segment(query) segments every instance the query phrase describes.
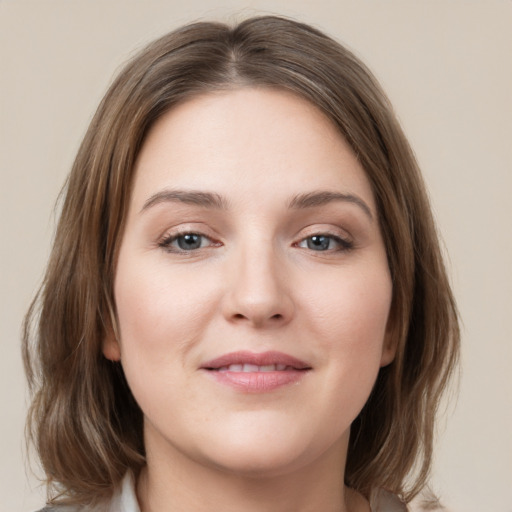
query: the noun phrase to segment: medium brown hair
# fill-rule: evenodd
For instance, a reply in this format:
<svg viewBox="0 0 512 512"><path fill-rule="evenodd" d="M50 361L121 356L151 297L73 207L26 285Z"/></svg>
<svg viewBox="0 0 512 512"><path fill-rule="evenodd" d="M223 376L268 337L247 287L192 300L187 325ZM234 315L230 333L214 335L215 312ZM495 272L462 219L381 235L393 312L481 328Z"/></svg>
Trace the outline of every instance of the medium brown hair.
<svg viewBox="0 0 512 512"><path fill-rule="evenodd" d="M131 394L120 366L102 356L101 345L107 333L115 329L115 307L113 289L116 259L133 182L134 164L146 134L156 120L175 104L202 93L245 86L277 88L295 93L315 105L336 125L357 156L373 187L393 284L393 296L389 322L398 348L393 364L381 369L369 400L352 426L345 476L346 484L368 496L377 487L388 489L409 500L424 486L431 463L435 412L458 357L459 334L456 309L445 270L431 211L417 163L384 93L368 69L348 50L311 26L278 17L259 17L244 21L233 27L218 23L197 23L185 26L155 41L128 63L107 92L92 121L77 155L68 181L51 257L42 286L26 317L23 350L28 379L34 395L28 422L29 432L39 454L49 487L57 490L54 500L70 503L88 503L108 498L128 469L137 473L145 463L142 414Z"/></svg>

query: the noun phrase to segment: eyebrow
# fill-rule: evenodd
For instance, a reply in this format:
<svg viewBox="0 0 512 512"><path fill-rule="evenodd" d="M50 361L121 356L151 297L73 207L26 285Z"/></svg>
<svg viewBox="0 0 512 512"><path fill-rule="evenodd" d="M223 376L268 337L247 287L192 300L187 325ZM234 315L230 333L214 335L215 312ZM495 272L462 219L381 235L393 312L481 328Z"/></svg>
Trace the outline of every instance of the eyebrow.
<svg viewBox="0 0 512 512"><path fill-rule="evenodd" d="M225 199L218 194L214 193L190 190L191 191L181 190L163 190L151 196L144 204L140 212L142 212L158 204L166 202L180 202L207 208L222 209L227 209L227 203Z"/></svg>
<svg viewBox="0 0 512 512"><path fill-rule="evenodd" d="M289 204L289 209L303 209L312 208L325 205L332 202L346 202L354 204L361 208L370 219L373 220L373 215L371 210L367 203L357 196L352 194L346 194L328 191L315 191L309 193L301 194L293 197Z"/></svg>
<svg viewBox="0 0 512 512"><path fill-rule="evenodd" d="M223 209L228 209L228 203L226 199L217 193L189 190L163 190L152 195L144 204L140 212L142 212L158 204L168 202L179 202L199 206L206 208ZM300 194L293 197L290 201L288 207L290 209L307 209L325 205L332 202L348 202L359 206L372 221L373 217L370 207L359 197L355 195L328 191L314 191L308 193Z"/></svg>

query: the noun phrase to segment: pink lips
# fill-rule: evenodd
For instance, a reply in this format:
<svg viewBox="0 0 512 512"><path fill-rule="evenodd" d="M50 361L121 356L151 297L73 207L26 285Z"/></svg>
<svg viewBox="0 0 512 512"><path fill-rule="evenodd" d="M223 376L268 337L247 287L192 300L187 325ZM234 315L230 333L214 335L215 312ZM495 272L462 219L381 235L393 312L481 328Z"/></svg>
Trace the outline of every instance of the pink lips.
<svg viewBox="0 0 512 512"><path fill-rule="evenodd" d="M223 355L205 363L201 367L218 382L248 392L256 393L261 392L268 392L285 385L299 381L311 368L308 364L296 358L280 352L272 351L261 353L256 353L245 351L240 351Z"/></svg>

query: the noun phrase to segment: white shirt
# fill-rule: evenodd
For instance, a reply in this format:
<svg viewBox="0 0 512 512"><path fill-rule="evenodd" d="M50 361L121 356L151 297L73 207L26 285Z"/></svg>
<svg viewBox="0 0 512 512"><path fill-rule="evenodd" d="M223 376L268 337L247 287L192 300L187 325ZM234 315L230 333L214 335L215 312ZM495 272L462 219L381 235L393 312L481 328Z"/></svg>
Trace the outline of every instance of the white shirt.
<svg viewBox="0 0 512 512"><path fill-rule="evenodd" d="M136 497L134 479L130 472L124 477L121 488L119 493L114 496L109 508L108 512L141 512ZM375 493L371 500L371 508L372 512L407 512L406 506L394 495L385 491L380 491Z"/></svg>
<svg viewBox="0 0 512 512"><path fill-rule="evenodd" d="M133 474L130 472L125 475L119 491L115 493L107 508L101 507L92 509L88 507L62 507L58 506L45 508L38 512L140 512L140 508L137 501ZM375 492L370 504L372 512L407 512L406 506L394 495L385 491Z"/></svg>
<svg viewBox="0 0 512 512"><path fill-rule="evenodd" d="M140 512L140 511L135 492L135 484L133 475L130 471L124 477L120 491L113 496L108 512Z"/></svg>

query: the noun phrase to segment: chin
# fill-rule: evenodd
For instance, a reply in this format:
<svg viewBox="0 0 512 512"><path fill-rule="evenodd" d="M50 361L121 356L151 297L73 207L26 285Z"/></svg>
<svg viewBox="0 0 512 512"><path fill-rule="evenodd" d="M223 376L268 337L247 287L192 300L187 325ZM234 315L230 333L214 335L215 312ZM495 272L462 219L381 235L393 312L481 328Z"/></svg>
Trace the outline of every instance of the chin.
<svg viewBox="0 0 512 512"><path fill-rule="evenodd" d="M298 469L307 463L304 454L297 454L291 450L289 451L282 450L278 452L268 449L254 449L247 448L239 451L230 448L229 453L224 452L221 456L217 455L210 455L209 460L212 465L223 472L235 474L240 477L259 479L274 477L290 473Z"/></svg>
<svg viewBox="0 0 512 512"><path fill-rule="evenodd" d="M273 429L262 427L245 430L243 435L232 433L225 433L224 442L212 441L209 445L209 449L205 454L210 464L224 471L251 478L261 478L281 476L301 469L321 459L326 450L325 440L318 437L309 438L307 429L291 428L289 424L285 428L273 425ZM337 444L344 448L344 439L335 439L332 443L328 443L330 449ZM340 457L342 457L343 448L340 448Z"/></svg>

